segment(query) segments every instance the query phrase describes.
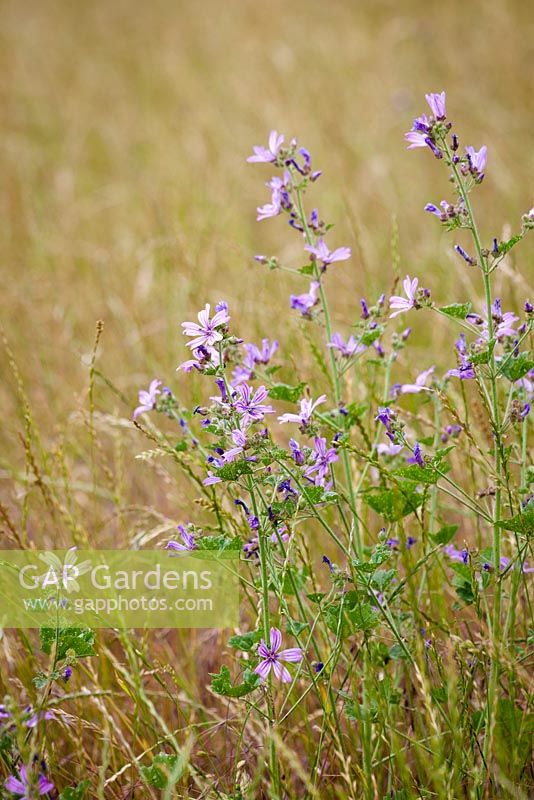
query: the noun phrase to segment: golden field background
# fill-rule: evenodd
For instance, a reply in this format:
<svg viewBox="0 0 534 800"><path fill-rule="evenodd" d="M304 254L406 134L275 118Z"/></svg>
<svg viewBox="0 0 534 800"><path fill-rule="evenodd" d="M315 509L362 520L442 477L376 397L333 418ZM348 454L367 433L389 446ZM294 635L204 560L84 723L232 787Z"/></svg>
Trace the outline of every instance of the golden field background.
<svg viewBox="0 0 534 800"><path fill-rule="evenodd" d="M306 281L267 272L252 260L255 253L276 253L295 265L302 263L299 238L280 219L256 224L255 207L267 200L268 167L247 165L245 156L275 128L307 145L323 175L307 201L336 225L329 242L353 247L353 260L332 269L326 282L337 325L346 333L362 292L371 298L390 287L392 219L396 216L400 233L401 273L417 274L439 300L452 302L481 296L478 275L452 253L453 240L441 234L439 222L422 212L424 204L447 196L446 172L425 152L406 152L403 137L414 116L424 110L424 91L447 90L449 112L464 144L489 145L488 175L476 198L486 239L518 227L520 215L532 205L532 81L534 17L524 2L316 2L169 2L1 2L0 6L0 112L1 116L0 263L2 282L2 323L46 451L50 442L65 442L82 479L88 468L84 423L74 413L87 408L88 362L97 318L105 322L97 366L123 392L125 403L97 381L96 409L129 418L140 388L156 375L171 385L179 397L204 398L206 387L173 371L187 355L178 326L206 303L225 298L230 304L235 331L247 339L272 334L281 340L281 358L290 364L297 354L297 321L288 308L288 293L306 289ZM120 453L110 456L122 486L118 505L136 502L155 505L175 517L182 499L162 491L161 474L133 458L144 445L136 431L121 438ZM22 495L11 479L22 474L26 457L17 435L25 428L15 377L2 350L0 396L3 417L0 491L10 507L16 506ZM433 325L423 316L412 319L416 332L410 358L424 365L438 359L452 367L451 329ZM509 260L500 278L507 303L521 304L531 264Z"/></svg>

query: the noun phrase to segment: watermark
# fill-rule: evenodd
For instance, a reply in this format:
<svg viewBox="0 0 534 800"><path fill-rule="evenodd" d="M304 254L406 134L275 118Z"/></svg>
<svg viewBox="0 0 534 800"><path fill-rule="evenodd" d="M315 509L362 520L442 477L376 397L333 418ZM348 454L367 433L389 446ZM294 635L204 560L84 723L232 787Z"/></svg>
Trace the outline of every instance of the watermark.
<svg viewBox="0 0 534 800"><path fill-rule="evenodd" d="M48 626L87 625L94 628L224 628L237 626L239 619L239 554L231 551L219 553L204 551L186 553L163 550L79 550L73 548L63 551L0 550L0 627L30 628Z"/></svg>

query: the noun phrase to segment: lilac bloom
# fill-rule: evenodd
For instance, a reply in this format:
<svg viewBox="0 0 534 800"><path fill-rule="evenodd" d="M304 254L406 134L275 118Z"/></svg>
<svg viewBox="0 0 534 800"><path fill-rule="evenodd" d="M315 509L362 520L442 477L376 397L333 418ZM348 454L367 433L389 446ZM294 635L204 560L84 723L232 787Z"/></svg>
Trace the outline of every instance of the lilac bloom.
<svg viewBox="0 0 534 800"><path fill-rule="evenodd" d="M245 344L244 346L254 363L264 364L268 364L271 359L278 349L279 344L277 340L270 341L265 337L262 341L262 347L261 351L255 344Z"/></svg>
<svg viewBox="0 0 534 800"><path fill-rule="evenodd" d="M516 336L517 332L513 326L520 319L512 312L502 312L501 303L500 299L496 298L491 308L492 319L494 324L493 336L499 341L508 336ZM488 314L487 306L484 315L486 319L483 323L481 334L483 339L489 341Z"/></svg>
<svg viewBox="0 0 534 800"><path fill-rule="evenodd" d="M375 421L381 422L386 429L386 434L391 441L395 444L395 438L394 434L392 430L392 424L395 420L395 413L388 407L379 407L377 417L376 415Z"/></svg>
<svg viewBox="0 0 534 800"><path fill-rule="evenodd" d="M301 449L299 444L293 439L289 439L289 446L291 450L292 456L296 464L300 466L304 464L304 455Z"/></svg>
<svg viewBox="0 0 534 800"><path fill-rule="evenodd" d="M314 444L314 463L305 470L304 474L306 478L310 478L315 474L314 481L315 485L320 486L324 486L325 479L329 473L330 464L337 462L339 457L335 448L327 448L326 439L319 437L315 437Z"/></svg>
<svg viewBox="0 0 534 800"><path fill-rule="evenodd" d="M440 93L434 93L426 94L425 98L430 108L432 113L436 120L441 120L446 118L446 94L444 90Z"/></svg>
<svg viewBox="0 0 534 800"><path fill-rule="evenodd" d="M282 208L281 200L279 196L273 195L272 202L256 208L257 214L256 220L261 221L278 216L281 212Z"/></svg>
<svg viewBox="0 0 534 800"><path fill-rule="evenodd" d="M172 540L171 540L166 544L165 549L183 551L192 551L198 548L197 546L194 535L190 533L184 525L178 525L177 528L181 534L182 543Z"/></svg>
<svg viewBox="0 0 534 800"><path fill-rule="evenodd" d="M445 375L445 377L457 377L462 380L473 379L477 376L476 375L473 366L467 359L463 358L462 357L460 365L457 368L449 370Z"/></svg>
<svg viewBox="0 0 534 800"><path fill-rule="evenodd" d="M280 134L275 130L272 130L269 137L268 148L261 146L254 146L253 149L254 153L246 159L251 163L267 163L276 161L279 152L284 140L284 135Z"/></svg>
<svg viewBox="0 0 534 800"><path fill-rule="evenodd" d="M272 406L262 403L268 396L268 392L265 386L261 386L254 392L253 388L244 382L236 389L239 396L235 403L235 409L241 416L243 425L251 424L249 422L262 420L266 414L274 413Z"/></svg>
<svg viewBox="0 0 534 800"><path fill-rule="evenodd" d="M299 311L304 317L309 317L311 309L318 303L318 291L320 284L318 281L312 281L310 285L310 289L308 293L304 293L300 295L290 295L290 302L291 308Z"/></svg>
<svg viewBox="0 0 534 800"><path fill-rule="evenodd" d="M443 547L443 550L450 559L455 562L467 564L468 562L468 552L465 548L460 551L452 544L448 544Z"/></svg>
<svg viewBox="0 0 534 800"><path fill-rule="evenodd" d="M330 342L327 343L327 347L337 349L345 357L350 357L358 354L366 350L366 346L358 342L356 338L351 335L346 343L344 341L340 333L334 333Z"/></svg>
<svg viewBox="0 0 534 800"><path fill-rule="evenodd" d="M412 149L420 147L428 147L429 136L426 132L410 131L404 135L406 140L409 142L407 149Z"/></svg>
<svg viewBox="0 0 534 800"><path fill-rule="evenodd" d="M347 247L340 247L333 251L329 251L328 247L322 238L320 238L315 246L305 244L304 249L311 253L317 259L322 262L324 267L337 261L343 261L349 259L351 256L351 249Z"/></svg>
<svg viewBox="0 0 534 800"><path fill-rule="evenodd" d="M415 118L413 123L412 130L427 134L430 133L432 127L432 123L426 114L422 114L417 118Z"/></svg>
<svg viewBox="0 0 534 800"><path fill-rule="evenodd" d="M424 210L435 215L442 221L446 220L448 210L450 206L447 200L442 200L440 203L441 208L438 208L434 203L429 203L425 205Z"/></svg>
<svg viewBox="0 0 534 800"><path fill-rule="evenodd" d="M471 170L479 175L483 175L487 162L487 146L482 146L479 151L475 151L473 146L466 147L466 155L468 159Z"/></svg>
<svg viewBox="0 0 534 800"><path fill-rule="evenodd" d="M425 391L431 391L426 385L428 378L435 372L435 366L433 366L418 375L415 380L415 384L405 384L400 386L400 394L416 394Z"/></svg>
<svg viewBox="0 0 534 800"><path fill-rule="evenodd" d="M208 471L207 476L203 481L203 485L207 486L216 484L222 482L222 479L216 476L210 471Z"/></svg>
<svg viewBox="0 0 534 800"><path fill-rule="evenodd" d="M54 790L54 784L41 773L38 775L37 782L29 775L26 767L22 764L18 770L18 778L12 775L5 781L4 786L8 791L19 796L20 800L32 800L35 796L32 790L35 788L39 796L45 795Z"/></svg>
<svg viewBox="0 0 534 800"><path fill-rule="evenodd" d="M280 650L282 642L282 636L280 631L274 627L270 629L270 647L262 638L257 651L262 660L254 670L264 682L272 669L276 677L284 682L291 682L291 675L287 669L281 662L300 662L303 658L303 651L299 648L292 648Z"/></svg>
<svg viewBox="0 0 534 800"><path fill-rule="evenodd" d="M390 314L390 318L394 318L400 314L413 308L416 306L416 295L419 282L417 278L412 279L408 275L403 282L403 286L406 297L398 296L390 296L390 308L395 309L395 311Z"/></svg>
<svg viewBox="0 0 534 800"><path fill-rule="evenodd" d="M162 391L158 388L163 383L159 380L155 379L150 384L148 390L140 390L138 394L138 400L140 404L133 412L133 419L135 420L141 414L152 410L156 407L157 397Z"/></svg>
<svg viewBox="0 0 534 800"><path fill-rule="evenodd" d="M217 350L212 347L202 346L193 350L191 354L195 357L180 364L176 369L188 373L194 369L201 371L206 367L217 367L220 363L220 356Z"/></svg>
<svg viewBox="0 0 534 800"><path fill-rule="evenodd" d="M419 442L416 442L414 448L412 456L407 458L407 463L415 464L421 467L425 467L425 462Z"/></svg>
<svg viewBox="0 0 534 800"><path fill-rule="evenodd" d="M36 727L41 720L49 720L54 719L54 712L51 710L46 711L34 712L31 706L26 707L26 712L30 715L26 722L26 727L32 729Z"/></svg>
<svg viewBox="0 0 534 800"><path fill-rule="evenodd" d="M326 395L322 395L314 401L310 400L312 399L304 398L300 400L300 411L298 414L288 413L282 415L277 418L280 423L298 423L302 426L306 426L310 423L313 412L319 404L326 402Z"/></svg>
<svg viewBox="0 0 534 800"><path fill-rule="evenodd" d="M457 243L454 247L455 251L471 266L476 266L476 260L468 254L462 246Z"/></svg>
<svg viewBox="0 0 534 800"><path fill-rule="evenodd" d="M186 345L193 350L203 346L210 347L223 339L223 334L217 329L227 324L230 318L226 309L216 312L214 316L210 320L210 304L206 304L205 308L197 314L199 323L193 322L182 322L183 334L190 337L195 337Z"/></svg>
<svg viewBox="0 0 534 800"><path fill-rule="evenodd" d="M246 435L239 429L232 430L231 436L235 446L231 448L223 453L221 457L223 464L228 463L232 463L238 456L242 454L247 443Z"/></svg>
<svg viewBox="0 0 534 800"><path fill-rule="evenodd" d="M404 446L401 444L392 444L379 443L376 447L377 453L380 455L385 455L394 456L401 452Z"/></svg>
<svg viewBox="0 0 534 800"><path fill-rule="evenodd" d="M516 386L524 389L527 394L528 398L534 397L534 369L532 369L522 378L516 381Z"/></svg>

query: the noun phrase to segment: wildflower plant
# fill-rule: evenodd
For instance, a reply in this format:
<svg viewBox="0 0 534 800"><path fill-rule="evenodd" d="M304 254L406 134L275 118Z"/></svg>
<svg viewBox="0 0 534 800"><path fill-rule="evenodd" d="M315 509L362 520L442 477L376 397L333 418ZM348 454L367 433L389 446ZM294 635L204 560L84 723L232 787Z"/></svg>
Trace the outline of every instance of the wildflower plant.
<svg viewBox="0 0 534 800"><path fill-rule="evenodd" d="M322 377L311 385L305 373L284 383L284 354L276 342L244 343L239 335L237 310L220 300L212 317L208 302L196 321L182 323L193 357L178 369L205 379L205 404L188 412L192 432L185 447L198 463L194 477L215 517L213 536L179 525L181 541L168 541L169 549L190 550L211 539L213 548L241 547L249 611L244 612L242 632L231 637L218 673L213 675L212 691L242 704L264 724L269 767L263 778L271 797L292 796L284 781L282 735L301 705L318 713L318 725L309 733L307 791L324 797L323 773L344 775L344 797L464 796L475 797L479 787L495 787L494 768L504 771L511 786L525 780L524 747L517 744L514 761L503 753L504 714L512 715L521 739L531 722L520 672L531 615L528 560L534 528L533 472L528 460L529 411L534 391L533 306L526 298L521 310L504 310L507 301L495 296L494 282L504 261L534 225L533 210L523 216L516 234L504 242L493 236L486 242L474 212L473 197L482 187L490 158L486 146L462 146L447 111L445 91L426 95L428 107L406 135L409 149L423 149L438 161L449 197L424 206L453 238L451 245L480 287L480 296L438 298L422 284L414 263L405 277L395 273L393 292L380 294L374 304L354 298L354 319L334 328L326 294L338 271L354 265L352 253L307 199L321 177L307 149L273 130L266 146L256 145L247 161L277 172L265 183L272 197L257 209L257 221L284 219L301 244L304 267L282 263L278 256L256 255L256 263L297 276L287 307L297 328L300 318ZM449 370L437 367L434 355L423 351L419 371L410 367L407 354L413 329L442 321L449 325ZM401 746L407 706L412 706L412 732L424 742L429 766L412 776L419 745ZM133 415L161 406L160 381L153 381ZM313 344L307 325L318 331L320 344ZM471 725L458 726L459 706ZM391 768L376 774L376 765L388 762Z"/></svg>

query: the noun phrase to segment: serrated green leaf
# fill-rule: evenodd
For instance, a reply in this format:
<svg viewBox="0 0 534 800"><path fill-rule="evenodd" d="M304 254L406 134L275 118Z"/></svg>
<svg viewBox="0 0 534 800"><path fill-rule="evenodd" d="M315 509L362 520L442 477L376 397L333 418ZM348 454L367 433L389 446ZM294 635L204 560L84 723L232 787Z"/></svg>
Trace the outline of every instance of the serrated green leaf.
<svg viewBox="0 0 534 800"><path fill-rule="evenodd" d="M70 787L63 790L59 796L59 800L82 800L84 797L86 792L90 785L90 780L84 780L75 787Z"/></svg>
<svg viewBox="0 0 534 800"><path fill-rule="evenodd" d="M431 466L426 467L422 467L416 464L405 466L395 470L393 474L418 483L427 484L435 484L440 476Z"/></svg>
<svg viewBox="0 0 534 800"><path fill-rule="evenodd" d="M216 476L225 481L236 481L241 476L245 474L252 474L252 469L249 462L243 459L243 460L233 462L225 465L221 468L215 471Z"/></svg>
<svg viewBox="0 0 534 800"><path fill-rule="evenodd" d="M297 385L293 386L281 383L273 385L269 390L269 397L275 400L279 400L296 403L301 397L306 384L305 382L301 382Z"/></svg>
<svg viewBox="0 0 534 800"><path fill-rule="evenodd" d="M174 786L183 774L187 763L186 759L175 754L170 755L163 753L159 753L154 759L152 763L149 767L141 767L140 771L142 776L147 783L157 789L166 789L169 785Z"/></svg>
<svg viewBox="0 0 534 800"><path fill-rule="evenodd" d="M459 526L455 524L444 526L436 533L431 535L430 538L437 544L444 545L448 544L453 538Z"/></svg>
<svg viewBox="0 0 534 800"><path fill-rule="evenodd" d="M439 309L442 313L452 318L465 319L468 313L470 313L472 306L471 302L467 302L460 304L452 304L444 306Z"/></svg>
<svg viewBox="0 0 534 800"><path fill-rule="evenodd" d="M422 501L422 497L411 484L411 487L404 486L402 492L398 489L386 489L374 490L364 496L364 502L388 521L393 522L398 520L417 510Z"/></svg>
<svg viewBox="0 0 534 800"><path fill-rule="evenodd" d="M244 681L240 684L232 685L229 668L223 665L219 673L215 674L209 673L212 678L211 685L212 690L217 694L234 698L239 698L244 696L256 689L260 682L260 677L250 669L245 670L243 675Z"/></svg>
<svg viewBox="0 0 534 800"><path fill-rule="evenodd" d="M239 551L242 547L242 541L239 536L232 537L232 538L221 535L215 536L203 536L196 539L196 543L198 550L209 551Z"/></svg>
<svg viewBox="0 0 534 800"><path fill-rule="evenodd" d="M260 640L262 635L260 631L251 631L244 634L233 635L228 641L229 646L242 651L247 652L251 651Z"/></svg>
<svg viewBox="0 0 534 800"><path fill-rule="evenodd" d="M89 628L85 627L70 627L57 629L48 627L44 627L40 629L40 637L41 649L45 654L50 655L57 640L57 651L56 656L58 660L66 657L68 651L72 651L72 657L86 657L96 655L93 647L95 640L95 632Z"/></svg>
<svg viewBox="0 0 534 800"><path fill-rule="evenodd" d="M534 368L534 358L532 352L524 352L514 357L505 357L500 368L499 372L512 382L519 380L521 378Z"/></svg>
<svg viewBox="0 0 534 800"><path fill-rule="evenodd" d="M497 524L498 527L508 530L525 534L530 534L534 533L534 501L531 501L525 509L519 514L505 520L500 520Z"/></svg>

